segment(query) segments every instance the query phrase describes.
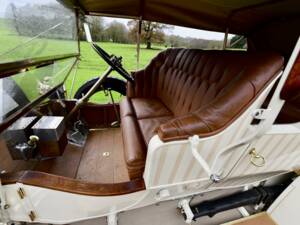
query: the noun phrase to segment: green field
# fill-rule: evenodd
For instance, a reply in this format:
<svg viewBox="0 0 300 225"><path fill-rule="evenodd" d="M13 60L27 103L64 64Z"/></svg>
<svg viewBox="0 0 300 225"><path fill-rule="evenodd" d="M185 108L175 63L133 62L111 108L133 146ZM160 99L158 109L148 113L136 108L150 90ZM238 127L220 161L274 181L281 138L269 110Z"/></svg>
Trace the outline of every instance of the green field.
<svg viewBox="0 0 300 225"><path fill-rule="evenodd" d="M79 64L76 76L76 82L74 82L73 92L71 95L73 96L76 90L84 83L88 80L95 77L100 75L107 69L107 65L94 51L91 47L89 43L85 42L81 42L81 60ZM128 71L133 71L137 69L136 58L136 46L128 44L106 43L98 43L101 47L105 49L108 53L123 57L123 64L124 68ZM145 49L145 46L142 46L141 50L140 61L140 69L147 65L150 61L161 49L157 47L157 48L149 50ZM68 78L66 83L66 87L68 96L70 96L71 87L74 74L73 72ZM98 102L103 102L108 98L102 95L97 94L90 100ZM113 72L111 76L120 77L117 73Z"/></svg>
<svg viewBox="0 0 300 225"><path fill-rule="evenodd" d="M49 39L45 38L34 38L32 41L32 37L19 36L9 20L0 19L0 62L8 62L39 57L72 53L76 52L77 48L77 42L73 41ZM72 71L66 81L65 85L68 97L72 98L79 87L87 81L102 74L108 67L106 63L95 53L89 43L85 42L81 42L80 45L81 55L79 64L76 70ZM131 44L120 44L108 42L104 43L97 43L110 54L123 57L123 67L129 72L137 69L136 58L136 46ZM51 74L51 68L46 67L43 69L37 69L40 71L25 72L13 77L13 78L19 85L31 101L36 98L38 94L37 86L38 80L48 75L46 74ZM164 48L155 45L155 49L147 50L142 44L141 48L140 61L140 69L147 65L156 54ZM95 94L90 101L103 103L110 99L102 94ZM74 75L74 71L77 71L73 88L72 87L72 82ZM121 76L114 72L110 76L119 77ZM58 79L56 77L51 79ZM114 94L114 96L120 96L115 94Z"/></svg>

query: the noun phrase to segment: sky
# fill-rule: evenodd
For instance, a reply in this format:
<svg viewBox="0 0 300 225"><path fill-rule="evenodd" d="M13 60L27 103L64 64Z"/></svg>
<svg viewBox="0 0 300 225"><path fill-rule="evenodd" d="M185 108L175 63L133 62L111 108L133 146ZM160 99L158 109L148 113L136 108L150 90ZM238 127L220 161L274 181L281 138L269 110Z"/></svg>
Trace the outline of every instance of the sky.
<svg viewBox="0 0 300 225"><path fill-rule="evenodd" d="M5 15L5 11L8 5L11 3L15 4L17 6L22 6L30 3L31 4L39 4L43 3L44 4L53 3L57 3L57 1L55 0L0 0L0 17L3 17Z"/></svg>
<svg viewBox="0 0 300 225"><path fill-rule="evenodd" d="M208 31L195 29L177 26L172 26L175 28L168 30L164 31L168 34L170 34L177 35L183 37L188 37L204 39L213 40L223 40L224 38L224 33ZM104 22L108 24L109 23L115 20L116 21L123 23L125 25L127 25L128 19L122 19L116 18L104 17ZM229 35L229 37L230 39L231 35Z"/></svg>

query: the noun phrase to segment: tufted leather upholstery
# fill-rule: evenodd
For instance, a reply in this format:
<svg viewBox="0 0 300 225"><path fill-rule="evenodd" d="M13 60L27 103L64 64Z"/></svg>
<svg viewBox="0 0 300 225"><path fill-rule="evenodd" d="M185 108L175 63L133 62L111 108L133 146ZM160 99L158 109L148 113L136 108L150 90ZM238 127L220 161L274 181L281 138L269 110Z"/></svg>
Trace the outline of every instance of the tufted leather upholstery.
<svg viewBox="0 0 300 225"><path fill-rule="evenodd" d="M208 136L217 133L229 125L255 98L258 94L275 76L283 67L283 58L278 54L269 52L255 53L228 51L209 51L185 49L169 49L158 54L144 70L138 71L133 74L135 80L135 84L128 83L127 97L120 103L122 126L124 138L135 140L143 138L137 142L124 140L125 148L125 156L131 179L142 175L143 167L136 169L137 161L145 163L146 153L146 147L152 137L157 133L162 141L168 141L188 138L192 135ZM128 152L137 154L128 158ZM131 118L131 123L125 122L128 118ZM144 141L144 145L139 143Z"/></svg>

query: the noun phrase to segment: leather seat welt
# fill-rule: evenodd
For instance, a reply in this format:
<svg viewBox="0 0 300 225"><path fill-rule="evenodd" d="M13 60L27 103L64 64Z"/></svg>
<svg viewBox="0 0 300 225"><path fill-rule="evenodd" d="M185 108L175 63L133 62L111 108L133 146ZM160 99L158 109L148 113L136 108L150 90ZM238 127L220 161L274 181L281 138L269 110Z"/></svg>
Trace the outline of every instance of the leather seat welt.
<svg viewBox="0 0 300 225"><path fill-rule="evenodd" d="M142 132L145 143L148 145L151 139L156 133L158 128L161 124L166 122L172 119L172 117L170 116L162 116L164 117L159 117L140 119L139 118L138 123Z"/></svg>
<svg viewBox="0 0 300 225"><path fill-rule="evenodd" d="M131 102L129 98L128 97L124 97L120 102L119 104L120 106L120 114L121 118L127 116L135 116L134 110L133 110Z"/></svg>
<svg viewBox="0 0 300 225"><path fill-rule="evenodd" d="M156 117L168 116L172 116L172 112L158 99L154 98L132 98L131 100L133 108L135 112L137 119L151 118Z"/></svg>

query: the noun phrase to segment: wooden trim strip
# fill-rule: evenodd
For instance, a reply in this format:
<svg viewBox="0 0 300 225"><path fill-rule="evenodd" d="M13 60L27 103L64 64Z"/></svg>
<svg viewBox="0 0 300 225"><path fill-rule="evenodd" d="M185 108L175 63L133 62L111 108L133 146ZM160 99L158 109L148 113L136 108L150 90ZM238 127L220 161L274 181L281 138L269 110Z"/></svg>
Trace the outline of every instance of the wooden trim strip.
<svg viewBox="0 0 300 225"><path fill-rule="evenodd" d="M46 173L35 171L20 171L20 172L0 174L2 185L6 185L18 183L44 188L65 192L76 194L92 196L114 196L128 194L139 191L145 190L145 185L143 179L134 180L126 182L113 184L93 183L78 180Z"/></svg>
<svg viewBox="0 0 300 225"><path fill-rule="evenodd" d="M32 66L40 66L47 65L51 64L56 61L75 57L79 57L79 53L72 53L74 54L70 54L58 55L49 57L43 57L28 59L12 62L4 63L0 63L0 78L8 77L20 72L20 70L28 68Z"/></svg>

